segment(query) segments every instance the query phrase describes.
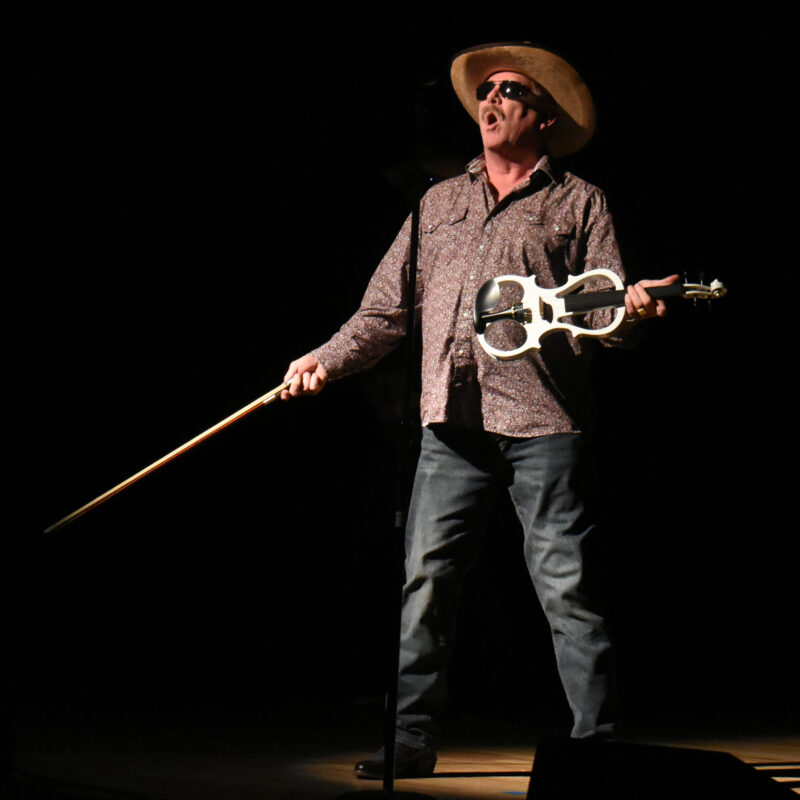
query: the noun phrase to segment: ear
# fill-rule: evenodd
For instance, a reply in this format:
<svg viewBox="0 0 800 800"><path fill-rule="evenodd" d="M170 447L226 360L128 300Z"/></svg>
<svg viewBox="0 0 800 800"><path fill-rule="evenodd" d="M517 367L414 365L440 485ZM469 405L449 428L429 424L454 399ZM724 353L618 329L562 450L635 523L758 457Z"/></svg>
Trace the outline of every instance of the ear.
<svg viewBox="0 0 800 800"><path fill-rule="evenodd" d="M548 110L547 116L542 119L538 124L539 129L543 132L551 128L556 124L557 120L556 115L552 112Z"/></svg>

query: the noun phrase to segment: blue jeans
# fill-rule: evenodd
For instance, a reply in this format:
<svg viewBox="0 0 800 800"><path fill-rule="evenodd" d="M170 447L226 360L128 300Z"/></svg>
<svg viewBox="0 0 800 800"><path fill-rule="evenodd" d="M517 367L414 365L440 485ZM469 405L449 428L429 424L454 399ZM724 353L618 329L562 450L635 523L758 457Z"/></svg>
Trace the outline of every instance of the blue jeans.
<svg viewBox="0 0 800 800"><path fill-rule="evenodd" d="M524 531L524 556L534 587L551 628L559 674L574 718L573 738L609 734L613 729L611 702L611 648L604 621L596 602L595 560L586 555L599 532L587 504L587 481L591 481L584 437L572 433L521 439L443 425L425 427L406 529L406 581L404 586L398 695L398 740L412 746L437 747L437 719L444 707L446 688L445 674L454 639L458 602L463 577L474 559L497 492L508 489Z"/></svg>

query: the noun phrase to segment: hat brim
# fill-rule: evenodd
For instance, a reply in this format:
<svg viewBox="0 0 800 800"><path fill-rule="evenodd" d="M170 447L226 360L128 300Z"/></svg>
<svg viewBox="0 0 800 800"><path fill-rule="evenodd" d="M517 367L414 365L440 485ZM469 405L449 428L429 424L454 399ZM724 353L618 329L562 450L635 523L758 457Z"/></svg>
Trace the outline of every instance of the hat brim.
<svg viewBox="0 0 800 800"><path fill-rule="evenodd" d="M526 43L498 43L478 46L458 53L451 62L451 80L457 96L471 117L477 122L479 103L475 95L477 87L493 73L504 71L518 72L528 77L547 90L556 104L557 122L552 131L549 148L553 156L566 155L580 150L589 140L595 131L595 112L593 100L587 86L573 67L556 54Z"/></svg>

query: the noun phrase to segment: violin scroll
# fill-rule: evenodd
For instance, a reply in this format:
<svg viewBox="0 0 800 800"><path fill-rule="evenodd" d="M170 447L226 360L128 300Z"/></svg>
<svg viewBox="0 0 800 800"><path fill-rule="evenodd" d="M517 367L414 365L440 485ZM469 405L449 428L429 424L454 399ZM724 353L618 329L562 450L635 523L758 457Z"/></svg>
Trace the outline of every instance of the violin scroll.
<svg viewBox="0 0 800 800"><path fill-rule="evenodd" d="M709 300L721 298L727 293L727 288L718 280L714 280L708 285L688 283L681 285L684 290L682 296L690 298Z"/></svg>

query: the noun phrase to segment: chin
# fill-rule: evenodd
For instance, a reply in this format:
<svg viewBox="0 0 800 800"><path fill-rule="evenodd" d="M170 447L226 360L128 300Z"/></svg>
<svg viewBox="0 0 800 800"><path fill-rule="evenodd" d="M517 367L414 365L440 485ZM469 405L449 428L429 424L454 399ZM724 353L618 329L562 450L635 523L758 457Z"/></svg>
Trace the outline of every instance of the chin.
<svg viewBox="0 0 800 800"><path fill-rule="evenodd" d="M502 153L514 149L513 143L500 137L487 137L483 139L484 149Z"/></svg>
<svg viewBox="0 0 800 800"><path fill-rule="evenodd" d="M481 133L483 143L485 148L492 148L509 144L497 129L493 130L482 130Z"/></svg>

